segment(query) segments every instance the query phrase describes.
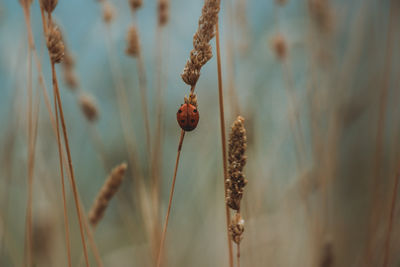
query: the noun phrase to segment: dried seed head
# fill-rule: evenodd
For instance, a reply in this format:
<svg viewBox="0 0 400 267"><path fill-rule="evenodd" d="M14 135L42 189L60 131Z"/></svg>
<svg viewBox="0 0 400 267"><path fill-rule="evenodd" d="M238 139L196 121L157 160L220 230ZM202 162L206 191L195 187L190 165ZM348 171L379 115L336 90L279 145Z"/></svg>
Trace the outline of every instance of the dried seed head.
<svg viewBox="0 0 400 267"><path fill-rule="evenodd" d="M99 113L95 100L90 96L86 94L82 94L79 99L79 103L82 111L89 122L93 122L97 120L98 118Z"/></svg>
<svg viewBox="0 0 400 267"><path fill-rule="evenodd" d="M138 56L139 52L140 52L139 39L137 29L135 26L130 26L128 30L126 38L127 42L127 47L125 51L127 55L134 57Z"/></svg>
<svg viewBox="0 0 400 267"><path fill-rule="evenodd" d="M40 4L44 10L48 13L52 13L56 7L58 3L58 0L40 0Z"/></svg>
<svg viewBox="0 0 400 267"><path fill-rule="evenodd" d="M200 75L200 71L201 67L207 63L207 61L211 59L212 55L212 49L209 43L215 34L215 26L218 20L218 15L220 8L220 0L206 0L203 7L201 16L198 23L198 27L197 31L194 35L193 40L193 45L194 49L190 53L190 58L187 62L181 75L183 81L189 85L194 86L197 82Z"/></svg>
<svg viewBox="0 0 400 267"><path fill-rule="evenodd" d="M129 1L132 11L134 11L142 6L143 2L143 0L129 0Z"/></svg>
<svg viewBox="0 0 400 267"><path fill-rule="evenodd" d="M332 9L330 5L329 0L309 0L308 3L311 17L315 22L318 27L323 31L325 32L329 32L332 30L333 26L333 22Z"/></svg>
<svg viewBox="0 0 400 267"><path fill-rule="evenodd" d="M54 63L59 63L63 61L64 55L64 50L65 50L61 31L59 29L53 22L50 27L49 27L47 39L47 45L49 52L51 61Z"/></svg>
<svg viewBox="0 0 400 267"><path fill-rule="evenodd" d="M239 115L232 125L228 143L228 178L226 181L227 192L227 196L226 201L228 206L233 209L239 211L240 209L240 202L242 198L243 194L243 188L248 183L243 172L243 169L246 163L246 158L244 154L246 149L246 131L244 127L244 118Z"/></svg>
<svg viewBox="0 0 400 267"><path fill-rule="evenodd" d="M109 202L118 190L122 182L125 173L127 168L127 163L122 163L113 169L104 184L97 196L93 205L89 213L89 221L93 227L97 225L104 215L104 214Z"/></svg>
<svg viewBox="0 0 400 267"><path fill-rule="evenodd" d="M64 78L65 82L69 88L74 90L75 89L79 86L79 82L75 72L73 69L64 69Z"/></svg>
<svg viewBox="0 0 400 267"><path fill-rule="evenodd" d="M277 57L278 59L282 60L286 58L287 54L287 45L286 41L282 35L280 34L278 34L274 36L272 40L272 47L273 51Z"/></svg>
<svg viewBox="0 0 400 267"><path fill-rule="evenodd" d="M243 238L242 233L243 235L244 229L244 221L241 216L240 213L236 213L229 226L229 232L233 241L237 244L239 244Z"/></svg>
<svg viewBox="0 0 400 267"><path fill-rule="evenodd" d="M110 3L108 2L104 2L103 7L103 19L105 23L111 23L115 16L115 10L114 6Z"/></svg>
<svg viewBox="0 0 400 267"><path fill-rule="evenodd" d="M169 14L169 4L168 0L159 0L158 3L158 21L159 25L163 26L164 25L168 22Z"/></svg>

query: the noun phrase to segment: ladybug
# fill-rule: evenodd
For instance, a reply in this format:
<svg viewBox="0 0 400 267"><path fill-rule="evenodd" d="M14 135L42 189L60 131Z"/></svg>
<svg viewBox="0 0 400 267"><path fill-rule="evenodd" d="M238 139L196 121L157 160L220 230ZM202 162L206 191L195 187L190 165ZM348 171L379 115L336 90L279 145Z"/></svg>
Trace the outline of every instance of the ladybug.
<svg viewBox="0 0 400 267"><path fill-rule="evenodd" d="M183 106L182 104L177 113L177 121L180 127L185 131L191 131L195 129L198 123L199 119L199 113L197 109L194 105L187 103L183 104Z"/></svg>

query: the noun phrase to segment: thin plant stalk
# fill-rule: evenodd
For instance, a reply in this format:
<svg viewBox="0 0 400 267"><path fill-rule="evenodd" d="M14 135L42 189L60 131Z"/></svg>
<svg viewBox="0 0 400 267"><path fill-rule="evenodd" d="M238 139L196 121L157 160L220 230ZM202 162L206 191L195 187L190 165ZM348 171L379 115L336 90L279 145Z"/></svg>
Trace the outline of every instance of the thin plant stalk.
<svg viewBox="0 0 400 267"><path fill-rule="evenodd" d="M67 247L68 262L68 266L70 267L72 266L71 261L71 252L70 245L69 230L69 226L67 210L66 197L64 177L63 161L63 157L61 141L59 127L59 118L57 108L57 103L56 94L54 94L54 108L56 120L57 142L58 147L59 159L61 178L62 191L63 207L64 217L65 231L65 235Z"/></svg>
<svg viewBox="0 0 400 267"><path fill-rule="evenodd" d="M58 107L58 111L60 112L61 123L67 156L70 174L71 176L71 182L75 203L78 217L81 239L84 253L85 257L86 266L89 267L89 262L86 244L84 235L84 231L82 221L82 216L79 203L76 182L75 184L75 179L70 150L67 132L65 122L61 99L58 88L58 85L54 61L51 64L52 71L53 83L54 94L56 94L56 102Z"/></svg>
<svg viewBox="0 0 400 267"><path fill-rule="evenodd" d="M151 143L150 127L148 111L147 94L147 85L145 68L142 53L140 50L137 56L137 70L139 82L140 91L141 103L142 110L145 129L146 140L147 152L147 157L150 162L151 152ZM137 12L133 12L133 17L134 25L137 25L135 13Z"/></svg>
<svg viewBox="0 0 400 267"><path fill-rule="evenodd" d="M33 263L32 258L32 218L33 180L33 176L34 160L33 158L34 154L32 150L33 137L32 120L33 120L32 115L32 57L31 50L29 47L28 52L28 68L27 101L28 101L27 106L28 130L28 141L27 139L28 147L27 159L28 165L28 185L26 217L26 247L27 265L31 267Z"/></svg>
<svg viewBox="0 0 400 267"><path fill-rule="evenodd" d="M220 114L221 136L222 148L223 170L223 176L224 192L225 200L227 196L227 190L225 181L226 181L228 176L227 169L226 141L225 130L224 110L223 95L222 79L221 62L220 47L219 30L218 21L215 26L216 28L216 43L217 59L218 81L219 104ZM233 258L232 243L230 239L229 229L230 217L230 211L227 203L225 203L227 232L227 236L229 253L229 267L233 267Z"/></svg>
<svg viewBox="0 0 400 267"><path fill-rule="evenodd" d="M394 217L394 213L395 211L397 194L400 177L400 171L398 171L397 175L396 175L392 193L391 204L389 217L388 222L388 226L386 234L385 246L383 267L387 267L389 263L390 245L392 229Z"/></svg>
<svg viewBox="0 0 400 267"><path fill-rule="evenodd" d="M56 134L57 129L54 117L51 110L51 106L49 97L44 79L42 70L39 58L36 51L32 31L30 20L30 13L29 8L27 4L23 4L24 17L27 30L28 40L30 49L32 52L35 61L38 74L39 83L43 89L43 93L45 104L49 114L51 123L54 131ZM69 251L69 241L68 243L69 238L66 238L66 243L68 258L68 262L71 262L71 259ZM65 225L66 234L69 232L68 225ZM66 201L64 196L63 201L64 208L66 205ZM64 210L64 215L67 216L67 214ZM64 188L62 192L65 192ZM69 220L66 217L65 220ZM43 28L46 29L46 27Z"/></svg>
<svg viewBox="0 0 400 267"><path fill-rule="evenodd" d="M171 208L175 185L177 173L180 156L181 151L184 138L185 134L185 130L181 130L181 133L178 148L176 161L173 178L171 187L170 192L168 207L166 215L162 233L161 238L157 260L157 267L161 266L163 250L165 241L168 224L170 212Z"/></svg>

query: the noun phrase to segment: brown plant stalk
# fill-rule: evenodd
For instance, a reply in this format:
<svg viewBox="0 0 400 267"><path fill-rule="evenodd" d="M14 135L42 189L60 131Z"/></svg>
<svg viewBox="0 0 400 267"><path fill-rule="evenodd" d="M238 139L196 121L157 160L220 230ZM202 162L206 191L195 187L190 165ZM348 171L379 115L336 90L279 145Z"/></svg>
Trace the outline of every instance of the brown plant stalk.
<svg viewBox="0 0 400 267"><path fill-rule="evenodd" d="M30 20L30 10L26 0L22 5L24 13L25 25L26 25L29 45L33 55L35 61L38 74L39 82L42 88L45 101L46 107L48 111L53 129L56 134L56 129L54 117L51 110L51 106L46 86L44 80L43 74L40 61L36 51L32 31ZM71 261L69 250L70 246L68 240L69 240L68 225L65 225L66 236L66 243L68 258L68 262L72 262ZM64 210L64 216L67 216L65 198L63 198ZM63 186L63 193L65 196L65 190ZM67 217L64 218L67 220ZM63 180L62 183L63 185Z"/></svg>
<svg viewBox="0 0 400 267"><path fill-rule="evenodd" d="M393 188L391 200L390 211L388 222L387 230L385 239L384 252L384 256L383 267L387 267L389 263L390 250L390 246L392 230L393 225L394 215L396 205L396 201L398 188L400 177L400 170L399 170L395 177L395 180Z"/></svg>
<svg viewBox="0 0 400 267"><path fill-rule="evenodd" d="M54 106L59 109L54 112L59 112L60 116L64 140L64 144L66 149L72 189L78 218L81 238L86 265L89 266L89 262L82 221L82 216L79 203L79 199L72 162L71 154L66 127L62 105L55 68L55 64L62 62L64 55L64 46L60 30L57 27L52 20L52 12L55 8L57 4L58 0L42 0L40 7L41 11L43 25L43 29L46 35L48 50L50 58L52 74L53 92L56 96ZM44 12L45 10L48 14L47 29L46 27ZM58 125L56 125L56 126L58 130Z"/></svg>
<svg viewBox="0 0 400 267"><path fill-rule="evenodd" d="M215 26L216 28L216 42L217 60L218 82L219 105L220 115L221 138L222 146L223 173L224 193L226 200L227 194L227 187L225 182L228 178L227 167L226 144L225 128L224 109L223 93L222 82L221 59L220 52L220 46L219 33L218 20ZM227 233L229 256L229 263L231 267L233 266L233 256L232 243L230 239L229 227L230 219L230 211L226 202L225 205L226 221L227 229Z"/></svg>
<svg viewBox="0 0 400 267"><path fill-rule="evenodd" d="M170 212L171 208L175 185L177 173L179 163L180 155L182 147L185 134L185 130L181 130L180 140L179 141L177 154L174 172L170 193L168 207L163 228L159 249L157 260L157 267L161 266L164 243L165 241L168 224Z"/></svg>

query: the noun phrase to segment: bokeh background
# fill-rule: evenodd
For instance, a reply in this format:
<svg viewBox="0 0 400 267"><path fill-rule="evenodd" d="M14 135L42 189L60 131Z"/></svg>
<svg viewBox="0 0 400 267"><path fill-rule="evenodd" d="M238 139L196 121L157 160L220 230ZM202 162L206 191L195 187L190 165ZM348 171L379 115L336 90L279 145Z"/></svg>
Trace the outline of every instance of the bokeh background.
<svg viewBox="0 0 400 267"><path fill-rule="evenodd" d="M398 1L286 0L229 0L221 2L220 23L225 112L227 131L238 114L244 116L248 142L246 175L249 182L245 188L242 215L245 221L244 239L241 244L241 266L300 266L331 267L382 266L386 253L389 266L400 266L400 210L396 196L399 163L400 5ZM120 190L111 203L95 232L95 239L105 266L154 266L154 253L135 183L134 171L130 166L115 92L116 78L126 89L131 115L121 120L130 120L137 145L137 163L143 171L147 189L151 191L149 160L146 154L145 129L140 97L137 60L125 54L127 30L132 23L137 23L145 72L152 141L156 135L158 78L162 86L162 129L159 215L162 220L154 223L160 230L166 210L180 132L175 113L190 89L179 77L189 55L203 4L201 0L172 0L169 4L169 21L161 30L157 25L157 0L145 0L133 20L127 0L109 0L115 11L114 20L108 25L104 22L102 5L98 1L60 0L53 14L63 32L66 45L75 58L75 70L79 83L78 89L71 90L63 77L63 66L57 66L60 88L80 197L87 211L112 167L124 161L128 163L128 172ZM184 141L166 242L166 261L168 266L227 266L227 256L220 129L215 44L212 39L214 57L203 67L196 89L201 119L196 130L187 134ZM1 0L0 5L0 137L1 153L0 186L0 266L23 266L25 255L25 221L27 202L27 83L29 59L27 37L22 8L18 0ZM33 194L34 266L67 266L57 145L33 62L34 99L40 99ZM34 1L31 11L32 28L48 91L52 100L51 72L43 31L38 1ZM70 220L73 266L79 266L82 250L72 193L67 182L67 201ZM83 94L90 95L97 103L100 118L92 124L81 113L79 97Z"/></svg>

